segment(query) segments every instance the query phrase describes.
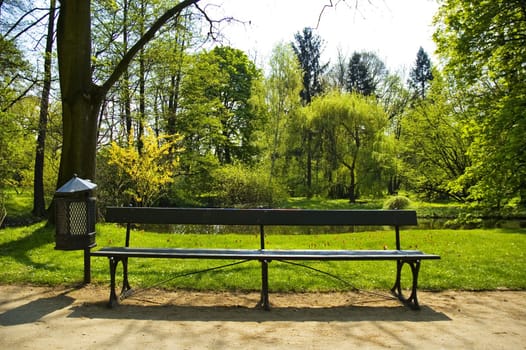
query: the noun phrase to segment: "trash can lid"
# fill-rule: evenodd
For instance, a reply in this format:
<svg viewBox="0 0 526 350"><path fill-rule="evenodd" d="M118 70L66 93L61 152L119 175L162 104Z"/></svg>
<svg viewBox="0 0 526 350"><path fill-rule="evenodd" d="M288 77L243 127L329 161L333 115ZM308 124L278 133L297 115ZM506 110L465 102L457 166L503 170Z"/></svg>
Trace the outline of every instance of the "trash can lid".
<svg viewBox="0 0 526 350"><path fill-rule="evenodd" d="M67 193L87 191L95 189L97 185L86 179L82 179L76 176L76 173L72 178L57 190L56 193Z"/></svg>

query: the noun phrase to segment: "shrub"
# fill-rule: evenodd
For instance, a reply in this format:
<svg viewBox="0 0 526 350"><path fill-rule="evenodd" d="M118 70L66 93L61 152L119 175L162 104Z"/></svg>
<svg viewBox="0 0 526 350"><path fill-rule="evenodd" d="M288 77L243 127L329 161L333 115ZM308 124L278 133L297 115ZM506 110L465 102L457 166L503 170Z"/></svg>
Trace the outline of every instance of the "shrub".
<svg viewBox="0 0 526 350"><path fill-rule="evenodd" d="M174 182L174 173L179 164L178 154L180 150L177 145L180 140L180 136L156 136L150 128L141 139L143 149L140 153L130 137L127 145L123 148L114 142L106 148L100 151L99 160L103 163L99 165L99 187L99 196L104 204L120 205L132 202L139 206L151 206L161 197L166 190L166 186Z"/></svg>
<svg viewBox="0 0 526 350"><path fill-rule="evenodd" d="M394 196L386 200L383 206L384 209L393 209L391 210L398 209L406 209L411 206L411 202L407 197L403 196Z"/></svg>
<svg viewBox="0 0 526 350"><path fill-rule="evenodd" d="M280 184L270 184L267 176L262 175L262 171L238 165L228 165L217 169L214 173L214 183L212 192L214 199L214 204L220 206L251 207L264 206L273 207L278 205L286 196L285 191Z"/></svg>

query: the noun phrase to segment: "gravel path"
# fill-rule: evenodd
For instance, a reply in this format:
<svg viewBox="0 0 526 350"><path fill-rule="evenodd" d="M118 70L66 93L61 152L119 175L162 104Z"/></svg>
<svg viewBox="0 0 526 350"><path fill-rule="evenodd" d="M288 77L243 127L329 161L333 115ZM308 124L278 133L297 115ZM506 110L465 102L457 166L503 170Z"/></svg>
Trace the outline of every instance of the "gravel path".
<svg viewBox="0 0 526 350"><path fill-rule="evenodd" d="M253 308L258 299L258 293L199 293L195 292L149 290L131 298L115 309L107 309L108 288L93 286L70 289L9 285L0 286L0 349L148 349L294 349L349 349L354 347L373 349L391 348L398 349L526 349L526 291L465 292L449 291L437 293L418 292L422 310L414 311L404 307L384 293L369 293L279 294L271 293L272 310L268 312Z"/></svg>

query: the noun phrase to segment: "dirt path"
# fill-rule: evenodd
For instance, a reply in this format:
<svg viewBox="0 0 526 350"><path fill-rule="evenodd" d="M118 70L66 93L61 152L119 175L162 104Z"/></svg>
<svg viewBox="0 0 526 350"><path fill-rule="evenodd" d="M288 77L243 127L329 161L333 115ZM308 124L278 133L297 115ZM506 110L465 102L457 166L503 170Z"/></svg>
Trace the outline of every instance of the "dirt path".
<svg viewBox="0 0 526 350"><path fill-rule="evenodd" d="M109 289L93 286L76 289L59 289L25 286L0 286L0 349L89 349L125 348L130 349L276 349L318 349L383 348L406 349L416 348L435 349L526 349L526 291L466 292L419 293L422 310L416 312L403 307L385 293L276 294L270 294L273 309L269 312L253 308L258 299L258 294L171 292L150 290L127 300L116 309L105 308Z"/></svg>

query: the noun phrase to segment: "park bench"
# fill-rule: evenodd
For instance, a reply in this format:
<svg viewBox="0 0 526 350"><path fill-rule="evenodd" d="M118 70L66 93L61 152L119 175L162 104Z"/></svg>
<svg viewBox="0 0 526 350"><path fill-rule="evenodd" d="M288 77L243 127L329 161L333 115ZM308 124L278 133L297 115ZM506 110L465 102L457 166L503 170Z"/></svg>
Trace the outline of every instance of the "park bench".
<svg viewBox="0 0 526 350"><path fill-rule="evenodd" d="M272 261L296 261L300 260L321 261L337 261L391 260L397 263L395 282L391 291L400 301L413 309L419 309L417 294L418 276L422 259L439 259L439 255L427 254L417 250L402 250L400 244L400 227L417 225L416 211L406 210L314 210L292 209L240 209L218 208L165 208L143 207L108 207L105 216L106 222L127 224L125 247L104 247L97 251L90 252L92 256L101 256L109 258L110 274L110 291L109 306L113 307L128 295L131 289L128 280L128 258L216 259L231 260L256 260L261 262L261 273L262 281L260 307L269 310L268 264ZM264 226L394 226L396 246L396 250L296 250L266 249ZM260 246L256 249L158 248L134 248L129 246L131 228L132 224L172 224L195 225L233 225L258 226L260 233ZM401 283L401 277L404 264L410 265L412 279L412 284L409 296L405 298ZM123 269L122 291L118 298L116 291L116 272L119 261Z"/></svg>

